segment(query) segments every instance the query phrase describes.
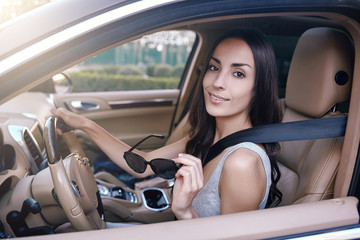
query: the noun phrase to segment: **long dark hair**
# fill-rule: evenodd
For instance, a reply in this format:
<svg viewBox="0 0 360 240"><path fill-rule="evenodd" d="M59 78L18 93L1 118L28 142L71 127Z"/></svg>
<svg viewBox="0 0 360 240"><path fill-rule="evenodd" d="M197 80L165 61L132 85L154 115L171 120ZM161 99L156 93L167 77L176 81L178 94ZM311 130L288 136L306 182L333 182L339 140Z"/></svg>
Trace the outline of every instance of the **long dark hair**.
<svg viewBox="0 0 360 240"><path fill-rule="evenodd" d="M189 133L189 140L186 146L186 152L198 157L204 160L209 149L214 143L215 129L216 125L215 118L207 113L205 106L202 82L207 69L210 59L218 44L222 41L230 38L241 39L247 43L252 51L255 63L255 72L256 70L255 84L249 109L249 116L253 126L257 126L281 122L282 118L282 112L278 97L277 76L277 69L275 55L271 44L264 35L257 31L252 29L233 29L220 37L215 43L211 50L197 85L189 112L189 122L191 127ZM263 145L270 159L272 174L271 172L272 182L267 204L267 208L271 204L279 204L282 198L282 194L276 186L280 178L280 172L275 158L280 149L279 143L268 143Z"/></svg>

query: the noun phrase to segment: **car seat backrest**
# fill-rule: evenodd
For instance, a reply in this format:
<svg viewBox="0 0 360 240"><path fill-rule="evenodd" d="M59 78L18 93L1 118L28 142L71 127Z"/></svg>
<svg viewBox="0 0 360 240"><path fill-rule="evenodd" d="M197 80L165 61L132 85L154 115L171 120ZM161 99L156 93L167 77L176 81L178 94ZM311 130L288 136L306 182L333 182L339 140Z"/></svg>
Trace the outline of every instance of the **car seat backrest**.
<svg viewBox="0 0 360 240"><path fill-rule="evenodd" d="M350 97L351 81L352 77L353 47L351 39L342 31L322 27L308 30L299 38L290 66L285 97L282 101L284 112L283 122L303 120L341 115L342 113L329 111L337 104L348 101ZM281 149L278 159L279 166L282 175L278 185L283 194L283 200L281 205L316 201L332 197L335 176L340 158L343 140L342 138L308 140L280 143Z"/></svg>

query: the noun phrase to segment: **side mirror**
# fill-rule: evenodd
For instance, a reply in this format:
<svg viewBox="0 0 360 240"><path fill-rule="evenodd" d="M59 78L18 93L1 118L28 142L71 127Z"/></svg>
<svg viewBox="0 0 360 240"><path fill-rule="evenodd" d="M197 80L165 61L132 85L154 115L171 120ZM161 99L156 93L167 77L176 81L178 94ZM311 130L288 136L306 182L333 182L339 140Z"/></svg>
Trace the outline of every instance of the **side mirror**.
<svg viewBox="0 0 360 240"><path fill-rule="evenodd" d="M59 94L69 93L71 92L73 88L73 84L72 81L68 75L64 73L60 73L52 77L53 82L54 84L55 92Z"/></svg>

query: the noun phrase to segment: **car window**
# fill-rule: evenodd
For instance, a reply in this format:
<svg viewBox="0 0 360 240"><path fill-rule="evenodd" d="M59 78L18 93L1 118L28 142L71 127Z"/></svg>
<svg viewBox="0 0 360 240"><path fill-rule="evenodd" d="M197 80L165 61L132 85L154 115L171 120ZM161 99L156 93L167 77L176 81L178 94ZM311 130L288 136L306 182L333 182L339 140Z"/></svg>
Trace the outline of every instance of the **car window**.
<svg viewBox="0 0 360 240"><path fill-rule="evenodd" d="M180 80L187 61L196 39L196 34L191 31L164 31L144 36L141 38L114 48L74 66L66 71L66 76L71 80L73 85L72 92L120 91L137 90L174 89L179 87ZM55 85L58 91L65 82L64 76L60 76Z"/></svg>

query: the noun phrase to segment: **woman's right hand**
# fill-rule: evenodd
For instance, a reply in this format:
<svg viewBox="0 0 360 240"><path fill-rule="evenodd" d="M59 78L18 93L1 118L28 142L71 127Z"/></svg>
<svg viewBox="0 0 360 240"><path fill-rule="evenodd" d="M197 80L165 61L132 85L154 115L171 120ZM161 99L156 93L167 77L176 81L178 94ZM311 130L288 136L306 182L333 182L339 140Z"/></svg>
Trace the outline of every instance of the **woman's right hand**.
<svg viewBox="0 0 360 240"><path fill-rule="evenodd" d="M173 191L172 209L174 213L178 219L184 219L195 218L199 216L192 207L193 200L202 188L204 183L202 165L201 160L191 155L187 154L179 154L178 158L174 159L177 164L181 164L183 165L176 174L176 179Z"/></svg>
<svg viewBox="0 0 360 240"><path fill-rule="evenodd" d="M83 129L85 128L87 123L89 120L84 117L80 115L74 114L76 113L71 112L64 108L59 108L57 109L51 109L50 111L52 115L58 117L62 118L67 125L72 128L77 129Z"/></svg>

